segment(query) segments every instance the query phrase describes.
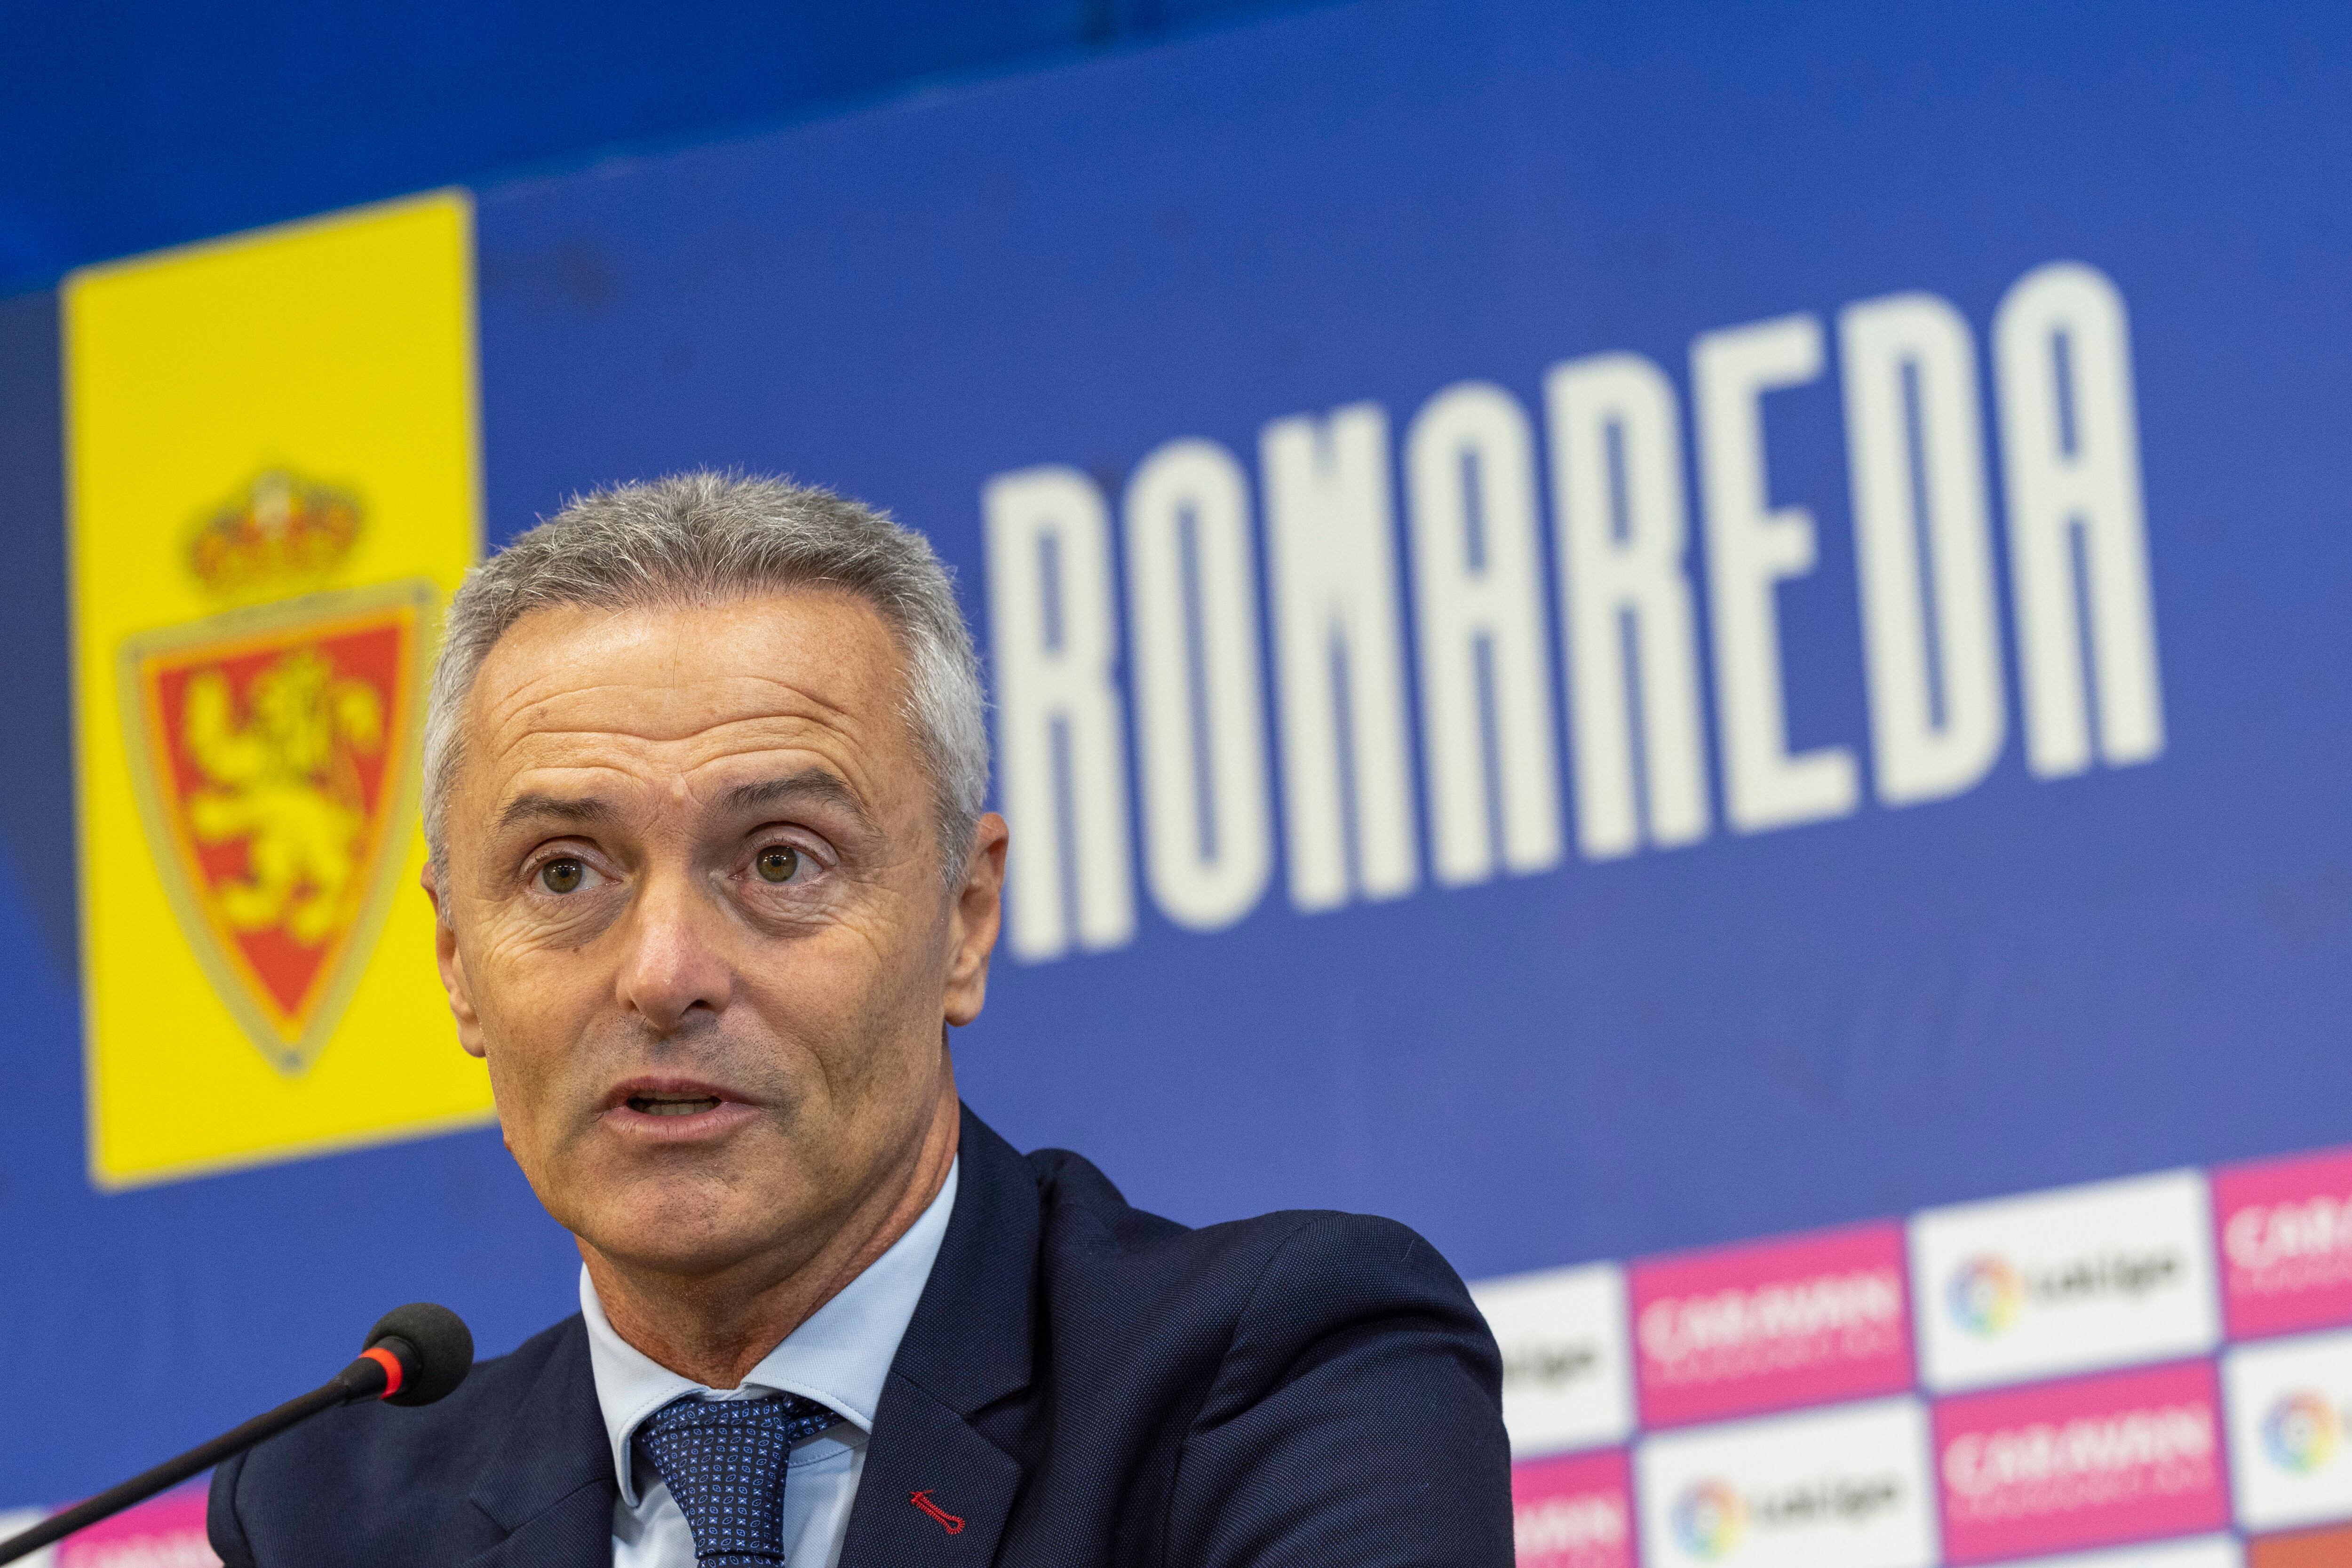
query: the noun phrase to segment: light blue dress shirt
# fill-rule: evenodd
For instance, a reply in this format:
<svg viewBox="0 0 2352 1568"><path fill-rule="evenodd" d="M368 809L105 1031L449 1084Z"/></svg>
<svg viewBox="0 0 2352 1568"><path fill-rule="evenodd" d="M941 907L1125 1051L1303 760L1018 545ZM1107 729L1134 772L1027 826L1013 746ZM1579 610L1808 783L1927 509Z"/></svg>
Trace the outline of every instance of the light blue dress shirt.
<svg viewBox="0 0 2352 1568"><path fill-rule="evenodd" d="M589 1336L593 1379L620 1486L613 1529L614 1568L693 1568L696 1553L688 1521L657 1474L648 1472L641 1488L632 1468L632 1434L647 1416L684 1394L734 1400L779 1391L821 1401L845 1418L831 1429L794 1445L788 1454L782 1542L790 1568L834 1568L838 1562L887 1373L926 1284L946 1229L958 1185L959 1159L924 1214L887 1251L767 1354L734 1390L715 1391L665 1368L624 1341L609 1323L583 1265L579 1293Z"/></svg>

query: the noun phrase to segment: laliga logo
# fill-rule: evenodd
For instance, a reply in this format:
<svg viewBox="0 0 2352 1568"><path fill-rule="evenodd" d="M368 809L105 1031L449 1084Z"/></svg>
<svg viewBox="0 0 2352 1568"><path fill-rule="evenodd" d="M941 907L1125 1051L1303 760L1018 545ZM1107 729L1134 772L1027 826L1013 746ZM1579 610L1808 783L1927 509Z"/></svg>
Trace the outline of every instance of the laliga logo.
<svg viewBox="0 0 2352 1568"><path fill-rule="evenodd" d="M2334 1455L2341 1434L2336 1415L2328 1404L2314 1393L2299 1392L2284 1395L2266 1415L2263 1424L2263 1444L2274 1461L2284 1468L2304 1474L2322 1468Z"/></svg>
<svg viewBox="0 0 2352 1568"><path fill-rule="evenodd" d="M2023 1300L2023 1284L2016 1269L1999 1256L1985 1256L1969 1260L1955 1273L1948 1289L1948 1302L1952 1315L1961 1327L1980 1337L1990 1337L2006 1330L2016 1320Z"/></svg>
<svg viewBox="0 0 2352 1568"><path fill-rule="evenodd" d="M1673 1515L1675 1532L1686 1550L1697 1557L1712 1560L1726 1556L1736 1547L1745 1530L1746 1509L1738 1494L1722 1481L1710 1480L1695 1483L1675 1503Z"/></svg>

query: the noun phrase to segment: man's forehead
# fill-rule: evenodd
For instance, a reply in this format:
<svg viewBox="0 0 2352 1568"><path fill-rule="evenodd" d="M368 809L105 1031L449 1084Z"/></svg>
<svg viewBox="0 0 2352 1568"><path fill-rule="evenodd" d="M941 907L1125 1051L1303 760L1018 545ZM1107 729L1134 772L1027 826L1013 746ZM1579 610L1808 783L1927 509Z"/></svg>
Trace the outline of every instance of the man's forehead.
<svg viewBox="0 0 2352 1568"><path fill-rule="evenodd" d="M568 607L536 612L518 622L484 659L468 707L469 750L504 774L605 755L665 753L666 766L733 774L757 752L814 752L864 794L861 759L890 758L909 742L898 700L900 678L896 643L871 607L845 594L821 591L752 600L610 611ZM760 780L724 777L714 787L729 788Z"/></svg>
<svg viewBox="0 0 2352 1568"><path fill-rule="evenodd" d="M536 610L518 619L494 644L477 675L476 692L497 698L499 687L525 699L590 690L600 684L662 688L709 682L789 680L835 708L862 694L889 700L900 678L898 649L878 613L863 600L843 591L817 588L773 595L700 604L664 604L618 608L565 605Z"/></svg>

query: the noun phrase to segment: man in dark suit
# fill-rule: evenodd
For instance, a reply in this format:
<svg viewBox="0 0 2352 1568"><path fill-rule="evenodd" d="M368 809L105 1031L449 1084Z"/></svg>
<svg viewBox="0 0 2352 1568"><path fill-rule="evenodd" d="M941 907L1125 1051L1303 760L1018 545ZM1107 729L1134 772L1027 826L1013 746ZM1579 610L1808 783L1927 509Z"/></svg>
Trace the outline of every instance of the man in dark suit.
<svg viewBox="0 0 2352 1568"><path fill-rule="evenodd" d="M999 920L1007 826L983 809L987 761L977 662L944 572L921 539L855 502L780 482L692 475L587 497L476 571L452 605L426 727L425 802L441 969L463 1047L487 1060L509 1149L583 1254L582 1312L488 1364L433 1407L347 1406L224 1465L214 1479L210 1534L225 1563L655 1568L744 1564L1506 1564L1512 1553L1496 1351L1457 1278L1424 1241L1387 1220L1300 1212L1192 1230L1133 1209L1087 1161L1056 1150L1022 1157L959 1103L946 1035L979 1014Z"/></svg>

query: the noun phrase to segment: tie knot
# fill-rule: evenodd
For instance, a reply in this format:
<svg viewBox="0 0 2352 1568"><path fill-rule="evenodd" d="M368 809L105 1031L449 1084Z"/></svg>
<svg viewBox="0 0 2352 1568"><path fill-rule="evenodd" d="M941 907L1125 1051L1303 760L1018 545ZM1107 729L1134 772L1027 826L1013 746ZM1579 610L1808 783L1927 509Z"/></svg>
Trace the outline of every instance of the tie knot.
<svg viewBox="0 0 2352 1568"><path fill-rule="evenodd" d="M782 1563L782 1501L790 1447L836 1424L840 1415L823 1405L793 1395L775 1394L751 1399L715 1400L686 1395L661 1408L639 1426L634 1441L636 1455L657 1469L688 1523L695 1543L697 1563L713 1568L745 1568Z"/></svg>

